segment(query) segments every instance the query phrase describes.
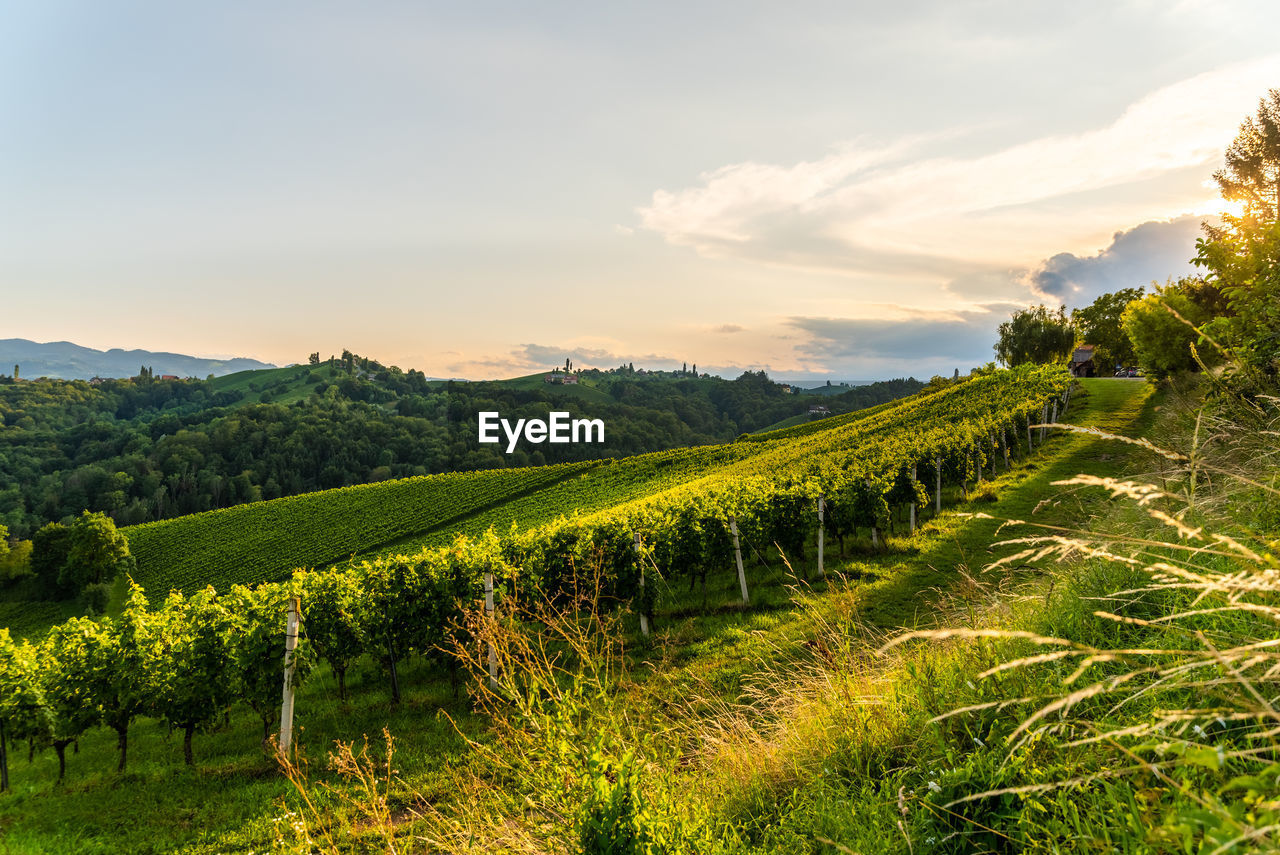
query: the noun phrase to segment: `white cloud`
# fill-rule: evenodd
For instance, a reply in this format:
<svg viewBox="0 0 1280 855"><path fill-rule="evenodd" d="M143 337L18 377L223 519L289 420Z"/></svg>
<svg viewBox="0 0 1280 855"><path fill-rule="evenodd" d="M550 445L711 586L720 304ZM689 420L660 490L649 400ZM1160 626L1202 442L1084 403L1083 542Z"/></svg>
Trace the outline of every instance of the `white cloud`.
<svg viewBox="0 0 1280 855"><path fill-rule="evenodd" d="M850 143L821 158L788 166L747 162L729 165L703 175L698 185L677 191L659 190L638 213L641 226L709 257L734 257L813 270L907 276L938 281L989 270L1028 267L1056 252L1088 253L1102 248L1116 231L1140 222L1211 210L1212 192L1201 185L1267 87L1280 83L1280 54L1195 76L1159 90L1134 103L1109 125L1075 134L1042 137L974 157L911 157L939 140L915 137L884 146Z"/></svg>

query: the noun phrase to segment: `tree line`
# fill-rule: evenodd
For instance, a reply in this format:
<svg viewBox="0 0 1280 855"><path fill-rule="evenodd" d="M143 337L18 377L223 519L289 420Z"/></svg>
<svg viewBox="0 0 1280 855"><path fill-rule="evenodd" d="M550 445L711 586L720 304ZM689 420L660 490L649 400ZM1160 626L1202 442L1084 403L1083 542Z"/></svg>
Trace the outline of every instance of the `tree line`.
<svg viewBox="0 0 1280 855"><path fill-rule="evenodd" d="M47 521L69 521L85 510L105 513L124 526L300 493L408 476L621 456L727 440L806 410L802 396L788 395L761 373L747 373L736 380L612 377L600 386L607 400L584 400L548 389L521 390L498 383L429 383L420 371L400 372L351 353L335 361L337 374L299 365L297 375L260 388L259 395L290 394L291 402L239 403L245 390L218 390L212 381L109 380L94 388L81 381L0 382L0 450L0 520L15 538L28 538ZM608 424L604 444L521 447L513 455L476 443L476 412L493 409L515 418L541 416L555 407ZM908 395L923 385L914 380L898 380L855 389L823 400L836 413Z"/></svg>
<svg viewBox="0 0 1280 855"><path fill-rule="evenodd" d="M1160 284L1132 287L1099 296L1091 305L1067 313L1065 307L1054 310L1042 305L1015 312L1000 328L995 350L1002 365L1064 362L1078 345L1095 344L1094 362L1098 372L1109 376L1111 366L1138 366L1154 380L1204 369L1217 369L1222 392L1246 397L1259 389L1274 389L1280 379L1280 224L1280 90L1272 89L1261 99L1255 114L1246 118L1225 155L1225 166L1213 176L1225 201L1239 206L1239 213L1223 213L1219 222L1205 222L1192 263L1202 272Z"/></svg>

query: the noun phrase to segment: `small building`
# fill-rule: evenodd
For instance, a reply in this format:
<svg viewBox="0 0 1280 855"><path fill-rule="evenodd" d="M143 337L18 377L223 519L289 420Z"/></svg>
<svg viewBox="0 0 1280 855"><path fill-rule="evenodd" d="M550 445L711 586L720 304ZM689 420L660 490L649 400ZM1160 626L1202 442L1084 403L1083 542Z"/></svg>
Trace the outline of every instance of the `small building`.
<svg viewBox="0 0 1280 855"><path fill-rule="evenodd" d="M94 387L101 386L105 382L104 379L99 376L94 376L88 381L89 385Z"/></svg>
<svg viewBox="0 0 1280 855"><path fill-rule="evenodd" d="M1092 377L1096 376L1094 361L1095 346L1090 344L1081 344L1073 353L1068 367L1074 377Z"/></svg>
<svg viewBox="0 0 1280 855"><path fill-rule="evenodd" d="M819 404L810 405L808 412L810 416L822 417L830 414L830 410L827 406Z"/></svg>
<svg viewBox="0 0 1280 855"><path fill-rule="evenodd" d="M162 374L159 379L164 380L178 380L180 379L178 375L168 374Z"/></svg>
<svg viewBox="0 0 1280 855"><path fill-rule="evenodd" d="M579 377L575 374L565 374L563 376L562 383L566 385L577 385L579 382Z"/></svg>

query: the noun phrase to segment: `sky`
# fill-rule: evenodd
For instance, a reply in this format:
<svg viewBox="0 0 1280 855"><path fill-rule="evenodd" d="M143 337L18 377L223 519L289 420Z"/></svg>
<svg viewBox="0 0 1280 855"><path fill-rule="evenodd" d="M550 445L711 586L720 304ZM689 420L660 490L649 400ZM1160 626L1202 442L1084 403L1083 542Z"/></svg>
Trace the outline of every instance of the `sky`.
<svg viewBox="0 0 1280 855"><path fill-rule="evenodd" d="M687 362L725 377L760 368L779 378L875 379L952 373L991 361L996 326L1022 305L1085 305L1100 293L1189 274L1201 220L1225 210L1211 179L1236 131L1269 88L1280 87L1280 6L1271 2L1096 2L549 3L323 2L0 2L0 336L294 363L345 349L439 377L496 378L532 373L572 358L578 366L672 367Z"/></svg>

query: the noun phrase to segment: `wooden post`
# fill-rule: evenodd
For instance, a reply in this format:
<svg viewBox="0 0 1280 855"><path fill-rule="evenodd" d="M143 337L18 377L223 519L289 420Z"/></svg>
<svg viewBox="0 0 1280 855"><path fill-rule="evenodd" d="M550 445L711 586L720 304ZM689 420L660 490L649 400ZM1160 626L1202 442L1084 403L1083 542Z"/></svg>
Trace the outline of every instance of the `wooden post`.
<svg viewBox="0 0 1280 855"><path fill-rule="evenodd" d="M942 459L941 455L936 455L935 460L936 481L935 488L935 514L940 514L942 501L941 495L942 479L941 467L942 463Z"/></svg>
<svg viewBox="0 0 1280 855"><path fill-rule="evenodd" d="M289 599L287 613L281 717L279 737L279 750L286 755L291 749L295 689L293 682L295 666L295 653L298 637L300 617L300 598L295 596Z"/></svg>
<svg viewBox="0 0 1280 855"><path fill-rule="evenodd" d="M913 498L910 505L910 532L915 533L917 522L917 510L914 496L918 494L913 493ZM913 462L911 470L911 479L913 483L913 492L918 473L917 463Z"/></svg>
<svg viewBox="0 0 1280 855"><path fill-rule="evenodd" d="M1010 461L1006 427L1002 426L1000 434L1000 440L1003 456L1005 472L1010 469Z"/></svg>
<svg viewBox="0 0 1280 855"><path fill-rule="evenodd" d="M4 719L0 717L0 792L5 792L9 790L9 775L7 753L7 736L4 725Z"/></svg>
<svg viewBox="0 0 1280 855"><path fill-rule="evenodd" d="M484 590L486 615L490 624L490 631L492 631L493 618L495 613L494 592L494 577L491 569L486 569L484 576ZM487 663L489 679L489 686L491 690L496 690L498 686L497 675L497 658L495 649L491 641L487 643Z"/></svg>
<svg viewBox="0 0 1280 855"><path fill-rule="evenodd" d="M747 585L740 546L740 542L738 529L735 517L730 517L730 526L734 541L735 557L743 604L749 605L749 597Z"/></svg>
<svg viewBox="0 0 1280 855"><path fill-rule="evenodd" d="M1047 429L1044 425L1047 421L1048 415L1048 403L1043 403L1040 420L1041 425L1039 441L1041 446L1045 440Z"/></svg>
<svg viewBox="0 0 1280 855"><path fill-rule="evenodd" d="M1032 452L1032 434L1031 421L1032 421L1030 413L1026 413L1026 426L1027 449L1028 457Z"/></svg>
<svg viewBox="0 0 1280 855"><path fill-rule="evenodd" d="M989 441L992 447L991 462L992 469L991 474L992 480L995 480L997 476L997 472L996 467L997 463L996 452L998 448L994 432L992 430L989 434Z"/></svg>
<svg viewBox="0 0 1280 855"><path fill-rule="evenodd" d="M983 471L981 463L981 453L980 442L976 449L970 452L973 456L973 463L976 473L976 485L980 485L983 480Z"/></svg>
<svg viewBox="0 0 1280 855"><path fill-rule="evenodd" d="M873 547L878 547L879 543L878 531L878 527L873 519L871 527L871 541ZM871 487L871 482L868 477L864 482L869 491Z"/></svg>
<svg viewBox="0 0 1280 855"><path fill-rule="evenodd" d="M633 532L633 547L639 567L639 585L641 605L639 618L642 635L646 637L650 636L650 630L644 597L645 587L645 572L641 552L641 540L638 532Z"/></svg>
<svg viewBox="0 0 1280 855"><path fill-rule="evenodd" d="M1052 418L1052 423L1057 423L1058 419L1058 403L1056 399L1053 403Z"/></svg>
<svg viewBox="0 0 1280 855"><path fill-rule="evenodd" d="M818 498L818 507L817 505L819 528L817 546L817 560L818 578L825 578L824 557L825 523L825 499L821 494Z"/></svg>

